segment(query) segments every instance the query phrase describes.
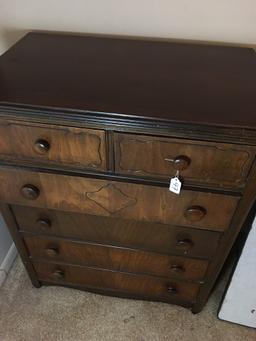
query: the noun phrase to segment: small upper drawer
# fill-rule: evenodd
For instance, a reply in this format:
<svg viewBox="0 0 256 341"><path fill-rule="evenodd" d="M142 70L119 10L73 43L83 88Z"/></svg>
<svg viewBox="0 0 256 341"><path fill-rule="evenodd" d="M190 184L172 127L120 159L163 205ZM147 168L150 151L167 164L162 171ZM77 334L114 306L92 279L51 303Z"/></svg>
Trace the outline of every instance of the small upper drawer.
<svg viewBox="0 0 256 341"><path fill-rule="evenodd" d="M116 134L115 135L115 145L116 171L120 173L154 177L165 177L169 178L174 176L178 169L182 177L186 180L202 183L231 187L241 186L244 182L248 174L255 156L255 147L231 144L189 140L147 136L128 134Z"/></svg>
<svg viewBox="0 0 256 341"><path fill-rule="evenodd" d="M106 157L105 134L104 130L98 130L61 126L36 124L30 124L15 122L0 121L0 158L5 159L23 160L30 161L80 168L93 168L102 170L106 170Z"/></svg>

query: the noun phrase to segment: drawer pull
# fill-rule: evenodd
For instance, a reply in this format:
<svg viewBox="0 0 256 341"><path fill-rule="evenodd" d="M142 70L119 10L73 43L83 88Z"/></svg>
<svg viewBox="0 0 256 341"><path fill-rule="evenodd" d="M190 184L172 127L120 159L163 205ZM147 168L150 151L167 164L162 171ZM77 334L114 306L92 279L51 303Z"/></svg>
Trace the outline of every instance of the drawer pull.
<svg viewBox="0 0 256 341"><path fill-rule="evenodd" d="M38 227L42 228L43 230L47 230L51 228L51 221L49 219L45 218L38 218L36 222Z"/></svg>
<svg viewBox="0 0 256 341"><path fill-rule="evenodd" d="M36 141L34 145L34 149L37 153L43 155L41 154L45 154L50 150L50 146L49 142L43 139L40 139Z"/></svg>
<svg viewBox="0 0 256 341"><path fill-rule="evenodd" d="M49 247L45 249L45 252L48 257L54 257L58 255L59 253L59 251L57 247Z"/></svg>
<svg viewBox="0 0 256 341"><path fill-rule="evenodd" d="M29 200L34 200L38 198L40 194L40 190L35 186L30 184L25 184L21 189L21 191L20 191L23 197Z"/></svg>
<svg viewBox="0 0 256 341"><path fill-rule="evenodd" d="M175 265L171 265L171 271L174 273L178 274L183 273L185 272L185 268L183 266L174 264Z"/></svg>
<svg viewBox="0 0 256 341"><path fill-rule="evenodd" d="M177 156L175 159L165 158L165 161L170 162L172 162L173 166L176 170L181 171L187 168L191 162L190 158L184 155L179 155L181 156Z"/></svg>
<svg viewBox="0 0 256 341"><path fill-rule="evenodd" d="M55 269L52 273L52 277L57 280L59 280L64 279L65 275L65 272L63 270L59 269Z"/></svg>
<svg viewBox="0 0 256 341"><path fill-rule="evenodd" d="M185 218L191 222L196 222L202 220L205 215L206 215L207 211L206 209L200 206L192 206L188 208L187 208L184 214Z"/></svg>
<svg viewBox="0 0 256 341"><path fill-rule="evenodd" d="M190 239L181 239L183 240L178 240L176 244L176 248L186 251L192 248L194 244L193 243Z"/></svg>
<svg viewBox="0 0 256 341"><path fill-rule="evenodd" d="M171 294L177 294L178 293L177 288L173 285L168 285L167 290L168 293Z"/></svg>

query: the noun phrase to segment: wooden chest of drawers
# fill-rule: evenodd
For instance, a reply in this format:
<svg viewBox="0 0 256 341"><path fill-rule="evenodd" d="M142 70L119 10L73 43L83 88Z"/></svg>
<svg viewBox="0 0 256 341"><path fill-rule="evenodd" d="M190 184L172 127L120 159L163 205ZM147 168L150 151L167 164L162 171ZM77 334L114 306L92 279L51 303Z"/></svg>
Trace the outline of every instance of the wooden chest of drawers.
<svg viewBox="0 0 256 341"><path fill-rule="evenodd" d="M110 295L175 303L191 308L194 313L199 312L205 303L235 240L255 202L256 188L255 152L256 148L256 58L253 50L247 49L113 38L69 36L31 32L0 58L0 190L1 210L32 281L37 288L44 284L64 285ZM182 183L181 193L177 195L169 190L170 179L177 175Z"/></svg>

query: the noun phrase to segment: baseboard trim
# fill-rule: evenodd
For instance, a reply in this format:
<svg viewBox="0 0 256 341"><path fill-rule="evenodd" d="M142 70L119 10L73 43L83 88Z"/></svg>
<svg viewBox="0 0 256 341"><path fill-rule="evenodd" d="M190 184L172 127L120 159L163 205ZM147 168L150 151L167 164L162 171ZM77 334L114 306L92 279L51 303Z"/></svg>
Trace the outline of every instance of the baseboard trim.
<svg viewBox="0 0 256 341"><path fill-rule="evenodd" d="M13 242L7 253L1 265L0 266L0 286L4 281L17 255L17 251L15 246Z"/></svg>

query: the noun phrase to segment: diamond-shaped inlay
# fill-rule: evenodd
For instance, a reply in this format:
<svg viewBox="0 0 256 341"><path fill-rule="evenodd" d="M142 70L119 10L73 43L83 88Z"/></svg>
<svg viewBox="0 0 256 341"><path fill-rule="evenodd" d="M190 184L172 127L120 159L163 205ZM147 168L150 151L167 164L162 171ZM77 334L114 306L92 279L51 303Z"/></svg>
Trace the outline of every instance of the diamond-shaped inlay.
<svg viewBox="0 0 256 341"><path fill-rule="evenodd" d="M134 205L137 203L137 199L135 198L130 197L126 194L124 193L118 188L113 184L107 184L98 190L94 192L89 192L86 194L89 199L93 201L105 210L111 214L115 213L123 209Z"/></svg>

